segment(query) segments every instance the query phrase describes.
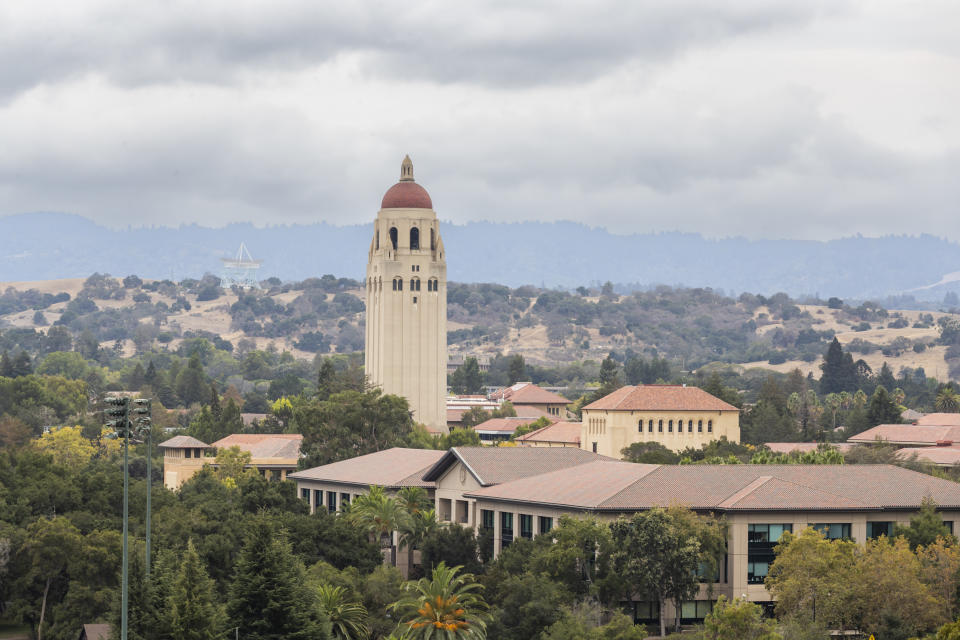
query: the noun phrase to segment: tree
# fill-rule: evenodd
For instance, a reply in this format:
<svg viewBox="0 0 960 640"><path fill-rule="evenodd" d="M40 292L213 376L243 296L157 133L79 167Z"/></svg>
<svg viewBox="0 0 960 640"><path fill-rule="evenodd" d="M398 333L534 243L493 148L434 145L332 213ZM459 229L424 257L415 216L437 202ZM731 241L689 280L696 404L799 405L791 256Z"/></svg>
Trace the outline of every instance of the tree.
<svg viewBox="0 0 960 640"><path fill-rule="evenodd" d="M172 584L167 603L167 614L170 619L170 626L172 637L185 640L213 640L223 635L226 626L223 608L216 593L215 586L197 552L192 540L189 540L182 557L180 568Z"/></svg>
<svg viewBox="0 0 960 640"><path fill-rule="evenodd" d="M625 594L637 593L649 596L658 604L660 615L660 636L666 636L665 604L668 599L676 600L691 599L699 586L696 574L701 557L700 541L682 529L668 510L656 507L644 512L638 513L627 519L622 517L611 525L614 547L615 551L611 554L611 564L620 568L619 573L625 584Z"/></svg>
<svg viewBox="0 0 960 640"><path fill-rule="evenodd" d="M243 637L255 640L312 640L329 637L329 623L316 605L316 597L305 581L305 570L301 561L293 553L285 531L276 527L265 514L253 518L248 526L243 546L237 559L235 576L229 590L228 609L231 625L239 626Z"/></svg>
<svg viewBox="0 0 960 640"><path fill-rule="evenodd" d="M867 417L871 427L881 424L896 424L900 422L900 416L901 412L899 407L890 396L886 388L882 385L878 385L870 399L867 411Z"/></svg>
<svg viewBox="0 0 960 640"><path fill-rule="evenodd" d="M510 360L508 368L508 387L522 380L525 376L525 365L524 358L518 354L513 356Z"/></svg>
<svg viewBox="0 0 960 640"><path fill-rule="evenodd" d="M18 554L28 562L28 569L20 581L22 586L18 591L27 595L26 601L19 606L21 617L30 624L35 632L37 640L42 640L47 620L48 602L52 587L56 582L65 580L69 563L78 553L82 545L82 538L80 532L68 519L61 517L51 519L41 518L28 527L25 541Z"/></svg>
<svg viewBox="0 0 960 640"><path fill-rule="evenodd" d="M775 631L776 625L775 621L763 618L761 607L749 601L737 598L731 602L727 601L726 596L721 595L712 610L704 620L703 640L780 640L781 636Z"/></svg>
<svg viewBox="0 0 960 640"><path fill-rule="evenodd" d="M472 528L455 525L438 527L425 536L420 546L421 550L421 561L424 573L430 574L439 563L443 562L450 566L462 566L465 572L476 574L483 570L479 560L479 551L476 537Z"/></svg>
<svg viewBox="0 0 960 640"><path fill-rule="evenodd" d="M467 357L462 364L454 372L451 377L451 388L454 393L459 394L472 394L481 393L483 386L483 379L477 359L473 357Z"/></svg>
<svg viewBox="0 0 960 640"><path fill-rule="evenodd" d="M461 423L463 427L469 429L490 419L491 415L478 406L474 406L464 412L461 418Z"/></svg>
<svg viewBox="0 0 960 640"><path fill-rule="evenodd" d="M917 515L911 517L909 526L896 525L893 533L894 537L904 537L908 542L911 549L916 549L921 546L925 547L935 543L938 539L942 539L952 544L956 544L957 539L953 536L936 509L936 504L931 498L925 498Z"/></svg>
<svg viewBox="0 0 960 640"><path fill-rule="evenodd" d="M608 395L622 386L618 363L608 355L601 363L599 378L600 386L594 394L594 400L599 399Z"/></svg>
<svg viewBox="0 0 960 640"><path fill-rule="evenodd" d="M680 455L674 452L660 443L659 442L637 442L632 444L621 451L622 458L627 461L636 463L659 464L677 464L680 460Z"/></svg>
<svg viewBox="0 0 960 640"><path fill-rule="evenodd" d="M851 628L857 618L850 587L858 578L856 571L857 543L845 540L827 540L821 532L808 527L797 535L785 531L776 548L776 558L770 566L765 583L768 590L775 600L778 619L796 622L802 625L844 629Z"/></svg>
<svg viewBox="0 0 960 640"><path fill-rule="evenodd" d="M367 494L356 497L352 502L348 517L351 522L368 532L371 540L380 543L381 548L391 548L392 564L397 564L393 551L393 532L403 530L412 526L410 522L411 516L399 501L394 498L387 496L383 488L379 486L371 486Z"/></svg>
<svg viewBox="0 0 960 640"><path fill-rule="evenodd" d="M61 466L76 469L88 463L97 452L98 447L84 436L82 427L78 426L62 427L43 434L35 443L37 450L52 455L55 463Z"/></svg>
<svg viewBox="0 0 960 640"><path fill-rule="evenodd" d="M227 448L218 450L216 459L217 465L216 474L218 478L228 486L232 488L237 486L237 482L243 477L250 474L258 475L255 469L248 469L252 458L252 455L250 451L241 450L239 446L234 446Z"/></svg>
<svg viewBox="0 0 960 640"><path fill-rule="evenodd" d="M204 374L199 354L195 353L189 359L188 366L182 369L176 377L175 388L177 394L183 404L188 405L201 401L206 397L207 393L206 375Z"/></svg>
<svg viewBox="0 0 960 640"><path fill-rule="evenodd" d="M844 391L853 392L856 388L856 371L851 355L844 352L838 340L834 338L824 356L824 361L821 365L822 375L820 381L820 390L822 394L837 393Z"/></svg>
<svg viewBox="0 0 960 640"><path fill-rule="evenodd" d="M935 407L938 412L953 413L960 412L960 396L949 386L945 386L937 394L935 402Z"/></svg>
<svg viewBox="0 0 960 640"><path fill-rule="evenodd" d="M294 413L294 421L303 435L301 468L309 468L398 446L404 446L407 438L413 431L413 422L407 402L403 397L382 393L378 388L363 392L350 390L334 394L327 401L312 401L297 408Z"/></svg>
<svg viewBox="0 0 960 640"><path fill-rule="evenodd" d="M400 619L398 626L403 638L460 638L482 640L486 639L486 625L489 618L487 605L479 592L484 587L476 582L472 574L460 573L461 567L449 567L442 562L432 570L430 578L424 578L408 585L407 596L394 604L390 609L399 613Z"/></svg>
<svg viewBox="0 0 960 640"><path fill-rule="evenodd" d="M340 586L320 585L317 590L318 605L323 615L329 619L331 626L331 640L365 640L369 634L369 630L365 622L367 617L367 611L361 603L348 600L345 588Z"/></svg>

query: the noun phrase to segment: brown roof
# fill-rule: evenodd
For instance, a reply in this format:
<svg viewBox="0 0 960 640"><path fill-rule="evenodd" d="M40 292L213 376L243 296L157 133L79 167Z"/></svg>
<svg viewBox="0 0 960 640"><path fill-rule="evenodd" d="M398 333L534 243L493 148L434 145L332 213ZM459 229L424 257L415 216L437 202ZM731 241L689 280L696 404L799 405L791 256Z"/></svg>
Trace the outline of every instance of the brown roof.
<svg viewBox="0 0 960 640"><path fill-rule="evenodd" d="M755 510L851 510L916 509L928 495L941 507L960 508L960 484L890 465L638 465L625 462L599 461L556 472L512 481L465 494L480 499L541 504L589 511L629 511L680 504L694 509L724 511Z"/></svg>
<svg viewBox="0 0 960 640"><path fill-rule="evenodd" d="M159 444L158 447L163 448L210 448L210 446L195 438L185 435L177 435Z"/></svg>
<svg viewBox="0 0 960 640"><path fill-rule="evenodd" d="M940 466L951 466L956 464L960 464L960 447L954 446L935 446L933 447L911 447L899 449L896 453L897 458L902 459L908 459L915 454L918 460L925 461Z"/></svg>
<svg viewBox="0 0 960 640"><path fill-rule="evenodd" d="M303 438L302 434L232 434L215 442L211 446L218 448L238 447L242 450L250 452L252 459L265 458L299 458L300 452L300 446Z"/></svg>
<svg viewBox="0 0 960 640"><path fill-rule="evenodd" d="M523 418L536 419L542 417L546 417L554 421L559 421L558 417L551 414L537 405L526 405L520 404L518 405L513 405L517 417Z"/></svg>
<svg viewBox="0 0 960 640"><path fill-rule="evenodd" d="M378 485L390 488L409 486L433 487L433 482L424 482L421 477L447 452L434 450L399 448L389 449L289 474L291 479L318 480L365 486Z"/></svg>
<svg viewBox="0 0 960 640"><path fill-rule="evenodd" d="M516 438L517 441L524 442L559 442L579 445L582 423L574 422L557 422L553 424L546 426L524 435Z"/></svg>
<svg viewBox="0 0 960 640"><path fill-rule="evenodd" d="M490 394L490 399L508 400L515 405L520 404L569 404L570 400L560 395L544 389L530 382L519 382L511 386L497 391Z"/></svg>
<svg viewBox="0 0 960 640"><path fill-rule="evenodd" d="M503 418L492 418L474 426L473 429L478 432L503 432L511 434L519 427L532 423L539 419L535 417L505 417Z"/></svg>
<svg viewBox="0 0 960 640"><path fill-rule="evenodd" d="M428 193L423 187L416 183L411 181L404 181L397 183L387 190L382 199L381 208L385 209L392 208L413 208L432 209L432 202Z"/></svg>
<svg viewBox="0 0 960 640"><path fill-rule="evenodd" d="M424 481L435 481L456 462L462 462L481 485L486 486L569 468L597 460L614 460L610 458L576 448L490 447L456 447L450 449L424 476Z"/></svg>
<svg viewBox="0 0 960 640"><path fill-rule="evenodd" d="M821 443L811 442L807 443L787 442L769 442L763 444L774 453L786 453L799 452L804 453L817 451ZM841 452L845 452L852 448L854 445L850 443L826 443L831 447L836 449Z"/></svg>
<svg viewBox="0 0 960 640"><path fill-rule="evenodd" d="M718 411L739 411L736 407L715 397L699 388L680 385L640 385L636 386L625 386L584 407L587 410L607 410L640 411L658 410L665 411L697 411L701 410Z"/></svg>
<svg viewBox="0 0 960 640"><path fill-rule="evenodd" d="M960 413L932 413L916 418L916 425L922 425L951 426L960 426Z"/></svg>
<svg viewBox="0 0 960 640"><path fill-rule="evenodd" d="M947 441L960 442L960 427L942 426L891 424L877 426L850 437L847 441L853 443L871 443L879 439L885 441L896 444L928 445L933 446L939 441Z"/></svg>

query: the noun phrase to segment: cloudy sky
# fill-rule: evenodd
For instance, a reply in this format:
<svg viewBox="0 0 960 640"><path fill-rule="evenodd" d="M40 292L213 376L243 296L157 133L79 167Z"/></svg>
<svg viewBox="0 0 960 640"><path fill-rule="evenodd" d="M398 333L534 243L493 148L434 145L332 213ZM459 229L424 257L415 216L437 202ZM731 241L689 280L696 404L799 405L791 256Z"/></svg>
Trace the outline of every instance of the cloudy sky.
<svg viewBox="0 0 960 640"><path fill-rule="evenodd" d="M933 233L960 241L960 2L863 0L665 0L364 2L171 0L34 2L16 0L0 7L0 215L37 211L70 211L112 226L303 222L362 223L371 220L407 152L443 220L576 220L620 233L677 230L724 236L826 239L854 234Z"/></svg>

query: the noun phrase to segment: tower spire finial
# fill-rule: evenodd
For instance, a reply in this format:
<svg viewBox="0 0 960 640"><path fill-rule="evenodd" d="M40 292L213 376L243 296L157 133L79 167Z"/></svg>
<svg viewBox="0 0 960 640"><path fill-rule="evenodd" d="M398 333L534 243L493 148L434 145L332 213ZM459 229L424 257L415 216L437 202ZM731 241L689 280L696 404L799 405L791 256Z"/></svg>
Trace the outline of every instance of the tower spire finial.
<svg viewBox="0 0 960 640"><path fill-rule="evenodd" d="M413 165L409 155L405 155L401 165L401 170L400 181L414 181L413 169Z"/></svg>

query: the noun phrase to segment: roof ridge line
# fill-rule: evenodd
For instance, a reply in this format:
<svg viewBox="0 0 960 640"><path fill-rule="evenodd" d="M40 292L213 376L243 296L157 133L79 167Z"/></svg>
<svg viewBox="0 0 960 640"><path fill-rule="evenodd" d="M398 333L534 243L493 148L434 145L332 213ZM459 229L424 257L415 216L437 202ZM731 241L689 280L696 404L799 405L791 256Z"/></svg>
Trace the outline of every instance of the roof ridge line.
<svg viewBox="0 0 960 640"><path fill-rule="evenodd" d="M745 486L738 489L717 504L718 508L726 508L732 506L752 493L772 479L775 476L769 475L762 475L757 477Z"/></svg>
<svg viewBox="0 0 960 640"><path fill-rule="evenodd" d="M649 469L646 472L630 481L614 493L598 503L595 508L600 508L606 503L614 499L637 483L646 478L657 471L661 470L664 465L660 464L651 464ZM639 464L623 461L615 461L617 462L627 464ZM596 462L609 462L604 460Z"/></svg>

